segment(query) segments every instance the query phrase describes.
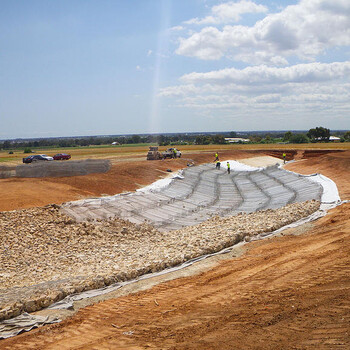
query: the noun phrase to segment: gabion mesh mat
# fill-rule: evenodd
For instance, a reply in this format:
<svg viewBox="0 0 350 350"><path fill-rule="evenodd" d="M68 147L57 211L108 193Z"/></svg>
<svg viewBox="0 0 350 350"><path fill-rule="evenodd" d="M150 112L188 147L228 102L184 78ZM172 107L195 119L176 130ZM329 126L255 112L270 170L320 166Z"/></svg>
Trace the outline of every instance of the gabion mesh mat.
<svg viewBox="0 0 350 350"><path fill-rule="evenodd" d="M307 177L281 169L276 166L250 171L232 171L229 175L225 169L217 169L211 164L206 164L194 167L190 167L184 170L181 177L176 177L165 187L147 191L141 191L113 196L75 201L65 203L60 210L78 221L97 219L107 219L115 216L139 224L146 221L161 230L172 230L194 225L216 215L222 216L233 215L243 212L247 213L265 209L275 209L291 203L315 199L320 200L323 189L320 184L310 181Z"/></svg>

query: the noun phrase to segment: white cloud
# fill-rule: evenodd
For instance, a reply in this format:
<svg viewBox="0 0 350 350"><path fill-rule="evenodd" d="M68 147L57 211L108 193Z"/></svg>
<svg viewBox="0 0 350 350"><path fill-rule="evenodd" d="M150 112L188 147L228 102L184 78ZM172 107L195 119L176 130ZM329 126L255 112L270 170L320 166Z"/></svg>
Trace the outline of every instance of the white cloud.
<svg viewBox="0 0 350 350"><path fill-rule="evenodd" d="M255 102L260 103L274 103L279 102L281 101L281 97L280 94L264 94L266 95L262 95L255 98Z"/></svg>
<svg viewBox="0 0 350 350"><path fill-rule="evenodd" d="M274 65L283 65L287 64L286 58L296 56L304 60L313 60L327 49L333 47L350 45L350 0L302 0L296 5L288 6L279 13L269 14L263 19L257 22L252 27L237 25L227 25L220 29L213 26L203 28L201 31L194 33L188 37L179 39L179 45L176 54L210 60L218 60L224 56L253 64L264 63ZM213 15L207 17L207 23L215 24L218 17ZM217 6L222 6L233 3L228 3ZM234 16L227 11L228 16Z"/></svg>
<svg viewBox="0 0 350 350"><path fill-rule="evenodd" d="M283 68L271 67L263 65L241 69L232 68L202 73L193 72L180 77L181 85L165 87L159 92L162 97L173 101L171 105L193 110L204 115L213 115L230 118L240 115L246 121L241 125L248 125L250 120L261 128L283 128L283 125L290 125L297 117L299 125L307 125L306 118L320 118L324 120L336 118L345 124L344 120L350 116L350 61L345 62L300 64ZM273 118L282 118L287 124L273 125ZM258 115L267 120L271 119L269 124L259 123ZM285 118L293 118L289 120Z"/></svg>
<svg viewBox="0 0 350 350"><path fill-rule="evenodd" d="M241 15L248 13L262 13L267 12L268 9L263 5L259 5L249 0L242 0L238 2L232 1L211 7L211 15L205 17L201 19L199 18L194 18L185 22L185 24L196 24L200 25L205 24L217 24L226 23L237 22L241 19Z"/></svg>
<svg viewBox="0 0 350 350"><path fill-rule="evenodd" d="M141 68L138 64L136 67L137 72L138 71L142 70L141 69Z"/></svg>
<svg viewBox="0 0 350 350"><path fill-rule="evenodd" d="M184 27L179 25L180 26L175 26L170 28L169 30L173 32L181 31L185 29Z"/></svg>
<svg viewBox="0 0 350 350"><path fill-rule="evenodd" d="M153 52L150 48L147 53L147 57L148 56L152 55Z"/></svg>
<svg viewBox="0 0 350 350"><path fill-rule="evenodd" d="M158 94L161 96L183 96L188 94L190 93L199 92L201 91L192 84L187 84L189 85L184 85L172 86L165 88L161 89L160 93Z"/></svg>
<svg viewBox="0 0 350 350"><path fill-rule="evenodd" d="M251 67L247 67L241 70L234 68L229 68L221 70L204 73L198 73L194 72L181 77L180 80L184 82L193 84L200 83L226 84L231 83L243 85L260 84L281 84L292 83L319 82L330 81L340 79L346 76L350 76L350 61L345 62L321 63L316 63L300 64L288 67L280 68L263 65Z"/></svg>

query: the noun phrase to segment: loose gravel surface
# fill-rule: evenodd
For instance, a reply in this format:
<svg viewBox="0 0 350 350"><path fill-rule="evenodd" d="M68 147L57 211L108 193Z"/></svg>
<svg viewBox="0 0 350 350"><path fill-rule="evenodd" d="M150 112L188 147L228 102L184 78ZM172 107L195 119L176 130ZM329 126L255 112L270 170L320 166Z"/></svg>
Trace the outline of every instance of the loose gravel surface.
<svg viewBox="0 0 350 350"><path fill-rule="evenodd" d="M223 218L215 217L198 225L171 232L160 232L148 224L138 225L119 219L77 223L67 216L59 212L57 205L52 206L14 211L0 213L0 237L2 243L0 249L0 320L15 316L24 311L35 311L47 306L71 293L97 288L119 281L131 279L146 273L158 271L168 267L177 265L192 258L217 251L258 234L275 230L309 215L319 209L319 201L309 201L302 203L295 203L276 210L269 210Z"/></svg>

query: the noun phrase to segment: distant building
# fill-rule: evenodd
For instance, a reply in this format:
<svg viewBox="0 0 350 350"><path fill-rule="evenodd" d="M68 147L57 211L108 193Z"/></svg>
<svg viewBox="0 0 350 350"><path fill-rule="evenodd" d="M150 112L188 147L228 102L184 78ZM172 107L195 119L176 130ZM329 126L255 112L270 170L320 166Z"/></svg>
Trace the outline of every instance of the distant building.
<svg viewBox="0 0 350 350"><path fill-rule="evenodd" d="M329 138L329 142L340 142L340 138L335 136L330 136ZM315 139L319 141L323 140L320 136L319 138L317 138Z"/></svg>
<svg viewBox="0 0 350 350"><path fill-rule="evenodd" d="M250 139L236 138L225 138L225 141L229 143L237 143L241 142L243 143L250 142Z"/></svg>
<svg viewBox="0 0 350 350"><path fill-rule="evenodd" d="M334 142L340 142L340 138L335 136L330 136L329 139L329 141Z"/></svg>
<svg viewBox="0 0 350 350"><path fill-rule="evenodd" d="M112 142L112 145L119 145L119 142Z"/></svg>

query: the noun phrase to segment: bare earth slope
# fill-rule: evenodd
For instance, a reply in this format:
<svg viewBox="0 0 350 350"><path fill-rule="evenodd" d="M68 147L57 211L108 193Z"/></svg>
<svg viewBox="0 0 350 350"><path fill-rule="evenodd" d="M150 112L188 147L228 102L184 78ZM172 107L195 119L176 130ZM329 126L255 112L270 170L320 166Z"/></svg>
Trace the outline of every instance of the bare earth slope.
<svg viewBox="0 0 350 350"><path fill-rule="evenodd" d="M346 349L350 347L350 202L334 209L325 217L313 223L285 232L283 236L251 243L246 246L247 252L241 257L223 261L211 270L191 277L178 279L158 285L148 290L99 303L81 310L74 316L59 324L41 328L0 342L0 349ZM303 161L290 165L288 169L307 173L320 172L336 181L342 199L350 199L349 178L349 151L337 154L324 155L310 161Z"/></svg>

